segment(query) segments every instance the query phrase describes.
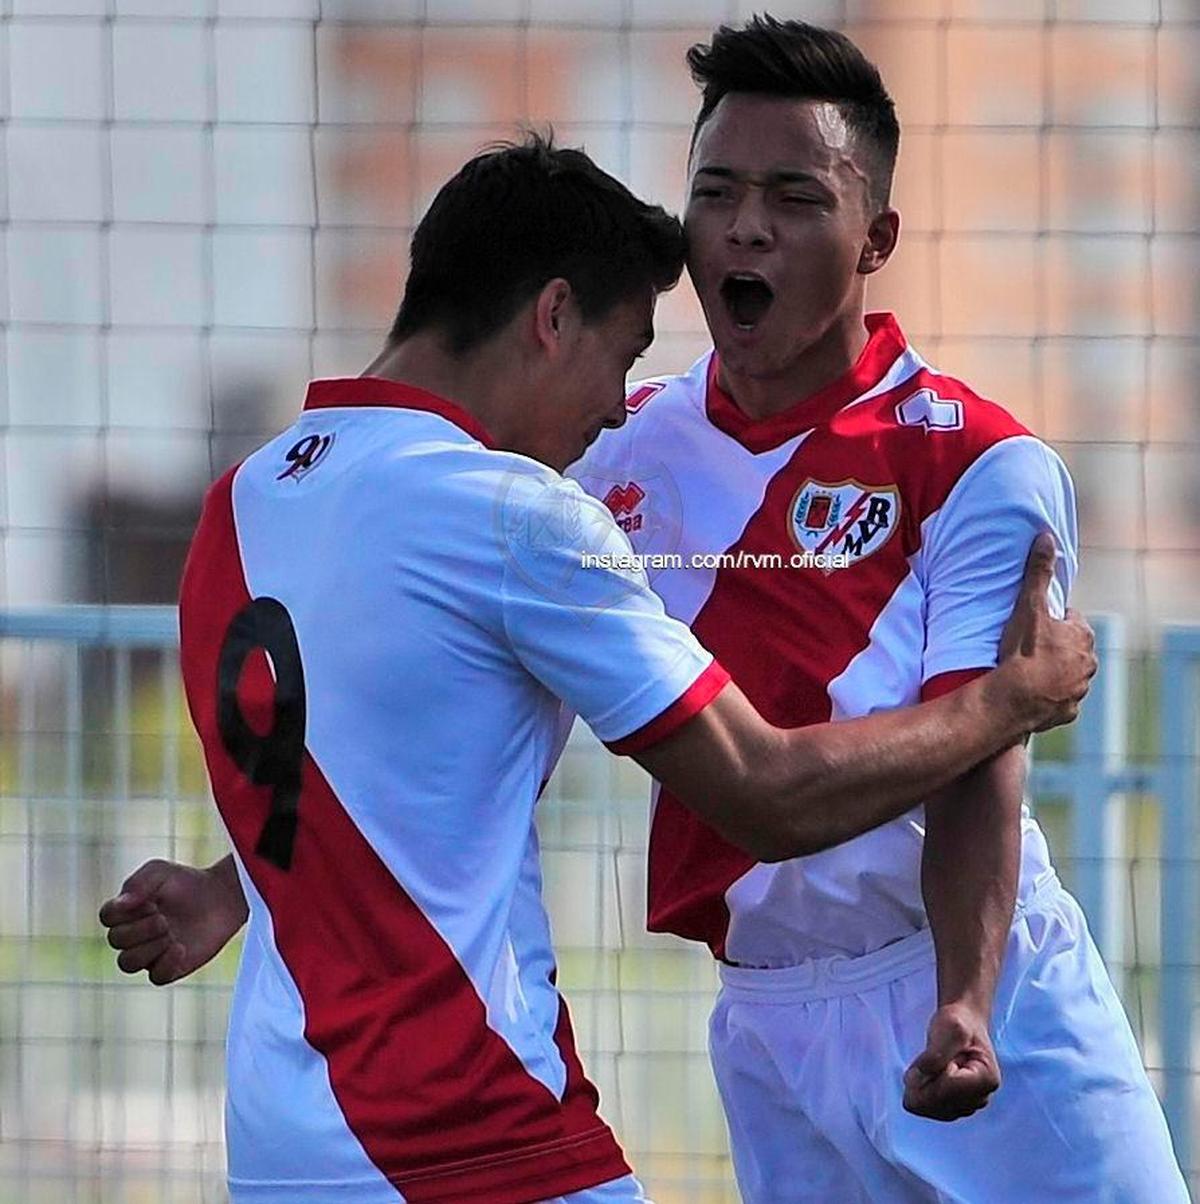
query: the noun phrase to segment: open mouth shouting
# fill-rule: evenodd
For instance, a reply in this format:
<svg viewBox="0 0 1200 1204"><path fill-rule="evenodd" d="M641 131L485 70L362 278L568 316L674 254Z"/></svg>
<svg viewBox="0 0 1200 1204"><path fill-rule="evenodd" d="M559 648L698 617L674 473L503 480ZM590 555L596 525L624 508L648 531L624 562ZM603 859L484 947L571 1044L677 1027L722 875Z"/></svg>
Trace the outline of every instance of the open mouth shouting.
<svg viewBox="0 0 1200 1204"><path fill-rule="evenodd" d="M720 292L728 313L737 329L746 332L753 331L765 315L774 300L773 290L762 277L750 272L730 272L722 281Z"/></svg>

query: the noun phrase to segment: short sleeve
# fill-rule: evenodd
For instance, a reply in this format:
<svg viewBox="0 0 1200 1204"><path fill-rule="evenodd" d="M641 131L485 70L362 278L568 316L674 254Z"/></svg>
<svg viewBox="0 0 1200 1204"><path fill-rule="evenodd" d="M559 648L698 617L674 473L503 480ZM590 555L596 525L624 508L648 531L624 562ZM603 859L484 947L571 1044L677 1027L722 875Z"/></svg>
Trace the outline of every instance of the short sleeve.
<svg viewBox="0 0 1200 1204"><path fill-rule="evenodd" d="M636 752L665 737L709 702L730 679L685 625L666 615L627 539L603 504L583 492L574 482L531 475L510 482L501 509L504 562L501 601L504 629L513 651L525 668L585 721L599 738L619 752Z"/></svg>
<svg viewBox="0 0 1200 1204"><path fill-rule="evenodd" d="M1052 450L1033 436L1017 436L1000 441L981 455L963 474L938 512L927 521L920 560L926 595L926 638L922 679L925 684L942 675L994 666L1000 639L1016 598L1031 543L1040 531L1051 531L1059 548L1049 600L1050 612L1061 617L1077 568L1077 533L1073 485L1064 463Z"/></svg>

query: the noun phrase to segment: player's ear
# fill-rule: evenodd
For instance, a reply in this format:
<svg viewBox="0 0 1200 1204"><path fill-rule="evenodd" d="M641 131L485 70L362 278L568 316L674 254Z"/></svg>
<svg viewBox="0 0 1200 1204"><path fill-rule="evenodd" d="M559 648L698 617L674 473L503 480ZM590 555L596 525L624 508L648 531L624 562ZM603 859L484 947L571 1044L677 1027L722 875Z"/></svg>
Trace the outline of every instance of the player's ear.
<svg viewBox="0 0 1200 1204"><path fill-rule="evenodd" d="M547 282L538 293L534 306L534 330L539 345L549 352L555 352L560 349L569 330L573 316L574 302L571 284L564 278L556 277Z"/></svg>
<svg viewBox="0 0 1200 1204"><path fill-rule="evenodd" d="M859 274L868 275L874 273L884 266L894 251L898 241L900 225L900 214L894 209L887 207L876 214L869 224L860 257L858 268Z"/></svg>

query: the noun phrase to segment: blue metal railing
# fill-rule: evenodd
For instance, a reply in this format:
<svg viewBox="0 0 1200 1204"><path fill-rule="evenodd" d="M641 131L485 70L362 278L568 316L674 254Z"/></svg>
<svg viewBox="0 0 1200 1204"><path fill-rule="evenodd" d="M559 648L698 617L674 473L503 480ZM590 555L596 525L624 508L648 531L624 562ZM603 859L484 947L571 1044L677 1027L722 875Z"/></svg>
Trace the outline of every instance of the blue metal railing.
<svg viewBox="0 0 1200 1204"><path fill-rule="evenodd" d="M1164 1107L1184 1172L1192 1167L1192 1055L1197 966L1197 922L1200 918L1200 767L1198 758L1200 627L1164 628L1160 657L1162 683L1156 712L1162 742L1156 764L1127 765L1128 689L1124 625L1117 616L1093 617L1101 666L1074 732L1074 748L1069 760L1033 763L1030 780L1032 794L1065 797L1070 807L1072 856L1077 867L1073 885L1105 961L1118 976L1124 959L1125 831L1125 794L1155 795L1161 811L1161 1027ZM178 642L177 616L174 607L75 607L0 612L0 638L100 646L174 647Z"/></svg>
<svg viewBox="0 0 1200 1204"><path fill-rule="evenodd" d="M1165 628L1159 658L1161 681L1156 717L1160 738L1160 752L1155 764L1132 766L1125 763L1128 692L1123 622L1116 616L1093 617L1101 666L1075 731L1074 757L1069 761L1035 764L1031 774L1031 792L1066 796L1071 804L1073 856L1077 865L1074 888L1098 945L1111 970L1121 966L1124 950L1124 794L1155 795L1160 809L1161 990L1160 1003L1164 1107L1180 1163L1186 1170L1193 1165L1193 1038L1198 966L1196 931L1200 915L1200 769L1197 743L1200 703L1196 669L1200 666L1200 628L1179 626Z"/></svg>
<svg viewBox="0 0 1200 1204"><path fill-rule="evenodd" d="M178 643L178 621L176 608L169 606L130 606L110 607L81 605L32 610L0 610L0 639L41 640L100 646L172 646Z"/></svg>
<svg viewBox="0 0 1200 1204"><path fill-rule="evenodd" d="M1162 809L1161 862L1162 1031L1164 1073L1164 1104L1181 1164L1186 1168L1192 1167L1191 1074L1197 957L1196 927L1200 916L1200 892L1196 878L1200 872L1200 784L1197 772L1197 729L1200 694L1197 687L1197 668L1200 663L1200 628L1173 628L1165 632L1162 657L1163 679L1159 706L1162 741L1157 793Z"/></svg>

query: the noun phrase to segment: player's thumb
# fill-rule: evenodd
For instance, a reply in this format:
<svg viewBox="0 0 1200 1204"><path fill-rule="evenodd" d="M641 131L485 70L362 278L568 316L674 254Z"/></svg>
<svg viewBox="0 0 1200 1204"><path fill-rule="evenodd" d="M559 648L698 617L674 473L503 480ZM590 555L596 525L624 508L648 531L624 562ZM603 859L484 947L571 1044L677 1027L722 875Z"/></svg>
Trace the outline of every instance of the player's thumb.
<svg viewBox="0 0 1200 1204"><path fill-rule="evenodd" d="M154 902L164 882L172 872L173 867L171 863L160 859L152 859L141 866L125 880L118 895L108 902L120 910L130 912L149 905Z"/></svg>
<svg viewBox="0 0 1200 1204"><path fill-rule="evenodd" d="M1054 538L1048 531L1043 531L1033 541L1028 555L1017 605L1017 609L1031 615L1048 613L1048 591L1052 581L1057 552Z"/></svg>
<svg viewBox="0 0 1200 1204"><path fill-rule="evenodd" d="M952 1028L934 1024L929 1032L926 1047L913 1062L913 1068L921 1075L927 1078L934 1078L943 1073L954 1057L962 1047L957 1032Z"/></svg>

